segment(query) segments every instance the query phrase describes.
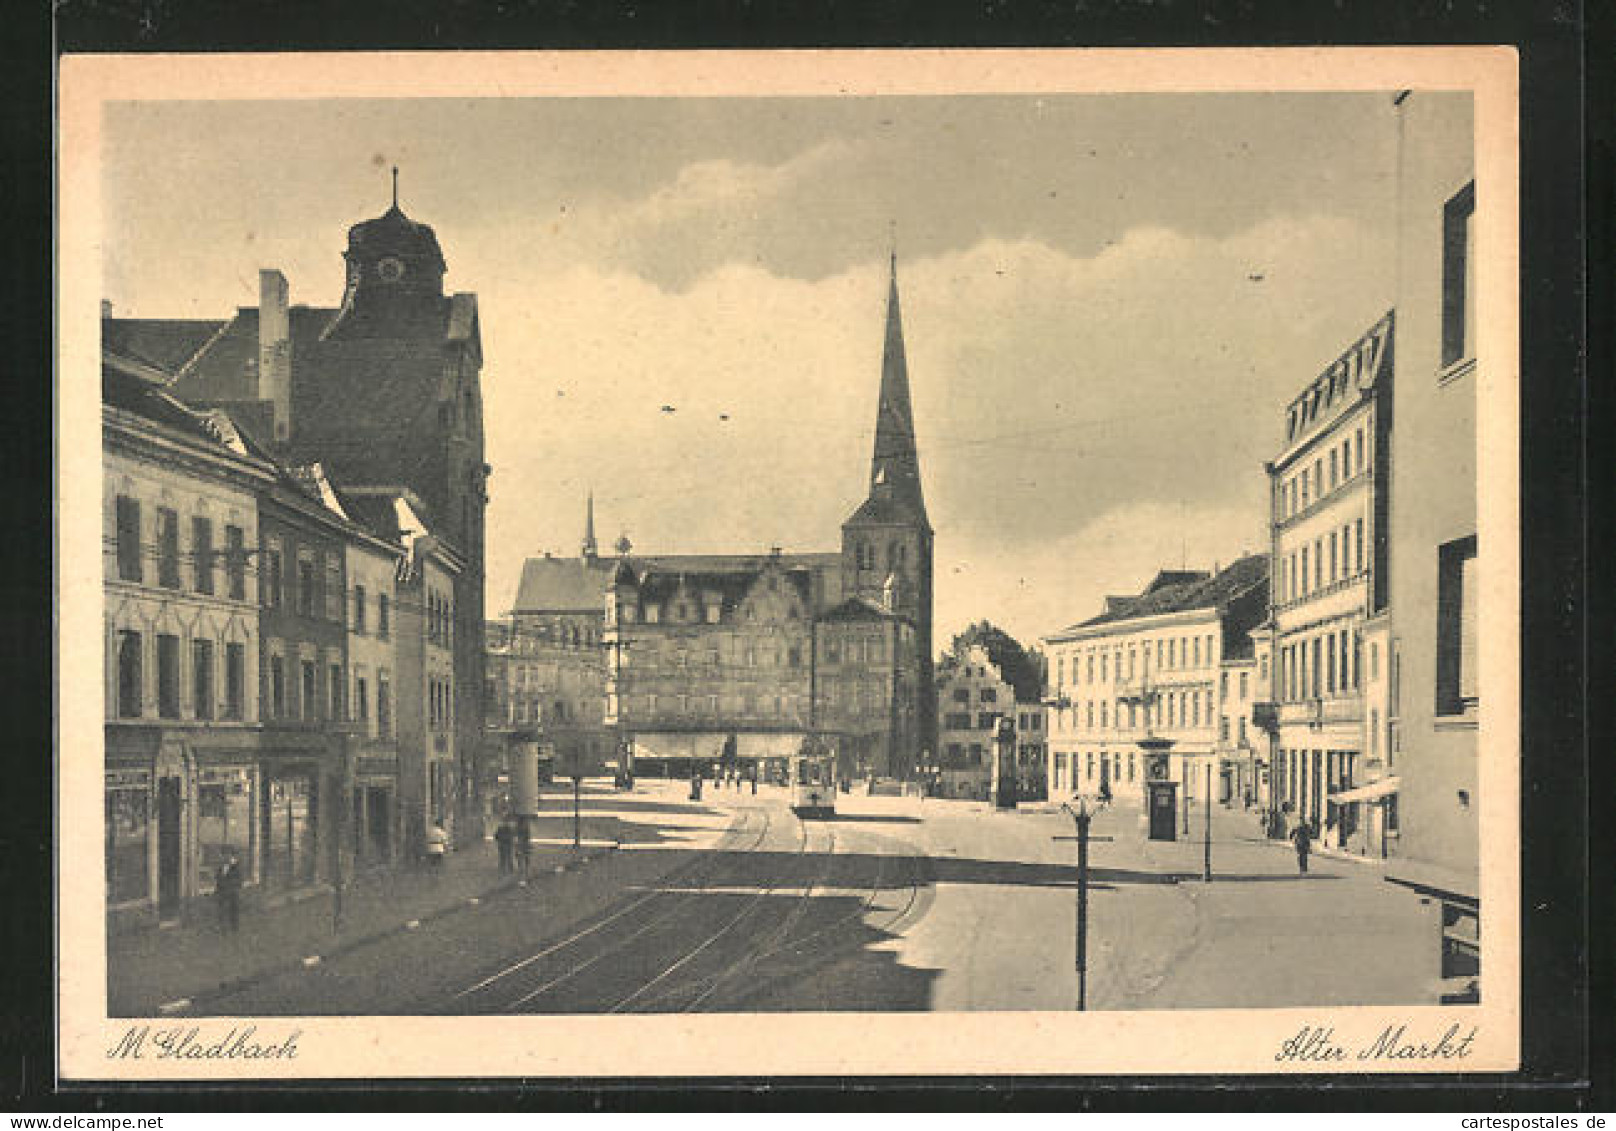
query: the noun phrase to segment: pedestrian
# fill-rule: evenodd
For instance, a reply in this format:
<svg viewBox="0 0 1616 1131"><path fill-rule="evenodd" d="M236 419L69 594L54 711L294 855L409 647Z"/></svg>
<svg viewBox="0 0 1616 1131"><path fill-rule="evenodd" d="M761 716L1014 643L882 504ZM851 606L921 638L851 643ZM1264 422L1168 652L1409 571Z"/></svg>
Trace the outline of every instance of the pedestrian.
<svg viewBox="0 0 1616 1131"><path fill-rule="evenodd" d="M235 934L239 927L240 897L242 878L238 856L231 851L216 874L216 895L219 904L221 925L227 932Z"/></svg>
<svg viewBox="0 0 1616 1131"><path fill-rule="evenodd" d="M448 849L448 836L440 822L434 822L427 830L425 836L425 851L429 866L433 872L441 872Z"/></svg>
<svg viewBox="0 0 1616 1131"><path fill-rule="evenodd" d="M1291 836L1295 848L1299 873L1305 875L1308 871L1308 861L1313 835L1309 823L1305 820L1300 820Z"/></svg>
<svg viewBox="0 0 1616 1131"><path fill-rule="evenodd" d="M495 838L498 852L499 870L501 874L510 874L514 868L514 822L508 813L501 821L495 833Z"/></svg>
<svg viewBox="0 0 1616 1131"><path fill-rule="evenodd" d="M528 879L531 860L531 831L528 817L525 815L517 818L513 831L513 837L517 871L523 883Z"/></svg>

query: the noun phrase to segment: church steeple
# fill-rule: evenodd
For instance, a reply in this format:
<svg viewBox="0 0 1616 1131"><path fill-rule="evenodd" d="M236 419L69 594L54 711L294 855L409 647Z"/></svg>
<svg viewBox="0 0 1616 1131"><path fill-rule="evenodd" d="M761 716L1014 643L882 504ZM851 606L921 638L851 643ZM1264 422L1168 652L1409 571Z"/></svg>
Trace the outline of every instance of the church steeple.
<svg viewBox="0 0 1616 1131"><path fill-rule="evenodd" d="M890 258L889 288L882 369L869 487L870 497L890 499L913 513L912 517L925 521L925 510L918 466L918 454L911 404L902 327L894 248Z"/></svg>
<svg viewBox="0 0 1616 1131"><path fill-rule="evenodd" d="M586 524L581 546L582 557L587 560L592 561L598 556L598 548L595 533L593 495L592 490L588 493L586 505Z"/></svg>

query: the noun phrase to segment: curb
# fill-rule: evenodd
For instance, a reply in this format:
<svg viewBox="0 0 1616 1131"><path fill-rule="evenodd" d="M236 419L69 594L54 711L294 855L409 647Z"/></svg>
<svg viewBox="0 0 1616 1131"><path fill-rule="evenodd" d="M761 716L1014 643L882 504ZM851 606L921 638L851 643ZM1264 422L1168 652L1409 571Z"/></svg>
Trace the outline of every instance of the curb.
<svg viewBox="0 0 1616 1131"><path fill-rule="evenodd" d="M526 882L510 879L388 927L345 940L316 954L302 956L249 974L236 977L170 1002L159 1004L156 1012L164 1016L175 1016L196 1008L207 1001L232 994L272 978L318 966L389 938L479 906L498 895L527 886ZM621 848L622 842L616 841L606 847L556 866L553 873L559 874Z"/></svg>

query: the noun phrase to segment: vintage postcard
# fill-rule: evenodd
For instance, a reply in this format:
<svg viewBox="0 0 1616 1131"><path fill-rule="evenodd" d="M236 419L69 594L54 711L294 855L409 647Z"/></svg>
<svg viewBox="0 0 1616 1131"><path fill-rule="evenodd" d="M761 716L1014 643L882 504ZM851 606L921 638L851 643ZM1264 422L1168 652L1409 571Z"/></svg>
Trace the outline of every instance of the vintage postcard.
<svg viewBox="0 0 1616 1131"><path fill-rule="evenodd" d="M62 59L57 397L59 1070L64 1080L1478 1072L1518 1066L1517 89L1512 48L345 54Z"/></svg>

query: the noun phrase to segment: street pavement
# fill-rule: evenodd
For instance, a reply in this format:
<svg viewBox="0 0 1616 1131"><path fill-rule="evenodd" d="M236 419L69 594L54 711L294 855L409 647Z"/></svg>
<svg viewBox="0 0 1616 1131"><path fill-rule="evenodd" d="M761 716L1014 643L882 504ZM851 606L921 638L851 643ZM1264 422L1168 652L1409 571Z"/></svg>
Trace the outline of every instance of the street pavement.
<svg viewBox="0 0 1616 1131"><path fill-rule="evenodd" d="M470 863L443 878L443 911L410 927L373 928L312 964L264 961L262 973L194 997L187 1013L219 1015L368 1013L409 1014L888 1010L1067 1010L1075 1007L1075 845L1072 820L1051 803L1000 813L981 802L842 794L833 819L799 821L784 789L707 789L700 803L687 800L684 782L642 781L631 796L592 788L585 833L624 844L559 870L540 866L526 888L499 887L468 896L481 874ZM1259 839L1250 813L1213 808L1213 881L1204 882L1200 812L1189 841L1148 842L1135 807L1118 805L1095 816L1090 857L1088 1008L1123 1009L1413 1003L1431 1000L1420 974L1431 944L1413 900L1362 863L1316 856L1309 875L1299 876L1289 847ZM170 1000L181 995L172 976L160 992L123 993L120 1000ZM118 965L116 982L161 965ZM259 944L228 941L216 948L239 955Z"/></svg>

